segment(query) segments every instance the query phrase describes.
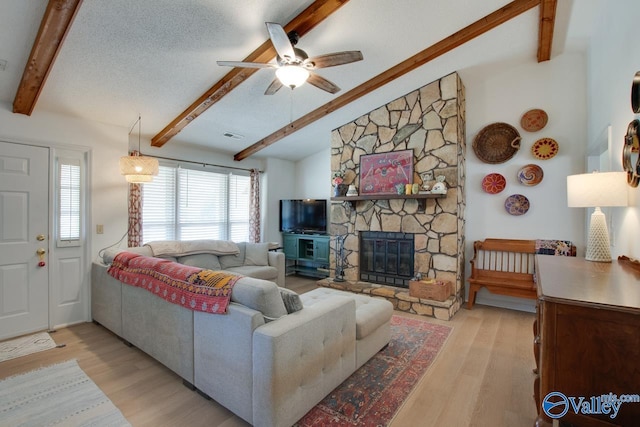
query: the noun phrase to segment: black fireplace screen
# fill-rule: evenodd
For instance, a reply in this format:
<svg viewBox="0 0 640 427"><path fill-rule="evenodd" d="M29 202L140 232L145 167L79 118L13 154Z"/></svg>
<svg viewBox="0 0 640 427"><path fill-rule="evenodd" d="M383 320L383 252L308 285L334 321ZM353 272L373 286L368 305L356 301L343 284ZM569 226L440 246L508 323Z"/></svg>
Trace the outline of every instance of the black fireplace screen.
<svg viewBox="0 0 640 427"><path fill-rule="evenodd" d="M360 232L360 280L368 282L408 288L409 282L414 275L414 234L386 232Z"/></svg>

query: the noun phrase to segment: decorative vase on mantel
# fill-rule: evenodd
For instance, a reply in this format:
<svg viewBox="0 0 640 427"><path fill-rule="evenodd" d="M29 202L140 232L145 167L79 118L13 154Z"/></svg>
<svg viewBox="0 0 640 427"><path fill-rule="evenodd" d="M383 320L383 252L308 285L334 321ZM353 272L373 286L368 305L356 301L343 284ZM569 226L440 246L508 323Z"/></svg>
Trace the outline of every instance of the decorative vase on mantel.
<svg viewBox="0 0 640 427"><path fill-rule="evenodd" d="M334 185L333 189L334 191L334 197L338 197L345 196L348 188L349 187L345 184L341 183L341 184Z"/></svg>

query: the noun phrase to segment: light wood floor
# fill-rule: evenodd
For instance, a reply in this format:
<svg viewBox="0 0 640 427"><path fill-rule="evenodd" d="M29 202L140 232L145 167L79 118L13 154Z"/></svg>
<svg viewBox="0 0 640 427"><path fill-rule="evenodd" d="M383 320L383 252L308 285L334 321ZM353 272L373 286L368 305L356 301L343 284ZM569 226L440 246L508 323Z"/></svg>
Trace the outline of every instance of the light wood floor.
<svg viewBox="0 0 640 427"><path fill-rule="evenodd" d="M534 314L476 305L472 311L462 309L448 322L422 317L431 322L453 326L453 331L437 359L409 397L394 419L392 427L419 426L532 426L535 418L535 406L532 399L533 385L532 323ZM51 335L58 344L63 343L67 346L0 363L0 379L69 359L77 359L80 366L118 407L133 426L165 426L216 427L246 426L246 423L219 405L184 387L179 377L138 349L125 346L118 338L102 327L91 323L84 323L59 330ZM301 293L315 288L315 280L289 276L287 286ZM397 311L398 315L411 316Z"/></svg>

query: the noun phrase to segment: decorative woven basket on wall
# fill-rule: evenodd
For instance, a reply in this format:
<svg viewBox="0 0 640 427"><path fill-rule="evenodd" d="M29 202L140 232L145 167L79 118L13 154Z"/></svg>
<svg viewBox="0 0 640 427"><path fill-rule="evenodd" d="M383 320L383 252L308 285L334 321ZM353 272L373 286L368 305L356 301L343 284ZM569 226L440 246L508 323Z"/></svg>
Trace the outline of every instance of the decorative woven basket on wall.
<svg viewBox="0 0 640 427"><path fill-rule="evenodd" d="M519 132L512 126L506 123L498 122L486 126L477 134L473 142L473 149L479 159L486 163L493 164L502 163L510 159L516 154L520 147L521 138Z"/></svg>

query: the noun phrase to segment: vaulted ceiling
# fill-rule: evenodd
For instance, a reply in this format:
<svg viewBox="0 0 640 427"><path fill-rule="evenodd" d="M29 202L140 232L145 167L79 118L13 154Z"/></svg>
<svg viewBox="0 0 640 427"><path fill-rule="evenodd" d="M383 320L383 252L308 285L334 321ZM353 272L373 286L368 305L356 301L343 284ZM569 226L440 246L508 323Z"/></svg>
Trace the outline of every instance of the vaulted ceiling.
<svg viewBox="0 0 640 427"><path fill-rule="evenodd" d="M543 61L568 49L583 48L598 0L561 1L549 0L486 0L478 3L465 0L397 0L392 2L373 0L188 0L50 0L4 0L0 24L0 102L13 104L14 111L34 115L46 111L130 128L141 114L143 135L157 147L148 154L162 155L163 144L202 146L232 155L239 160L251 155L297 160L329 147L329 131L422 85L456 70L463 74L491 64ZM292 91L286 87L270 97L263 94L274 76L272 69L242 71L216 65L217 60L272 62L274 55L265 26L265 21L282 23L286 30L295 29L302 35L297 46L313 56L343 50L361 50L364 61L316 71L343 89L334 96L307 84Z"/></svg>

